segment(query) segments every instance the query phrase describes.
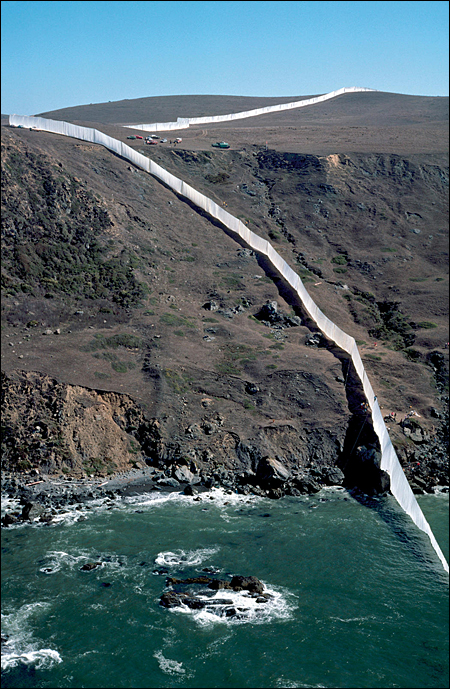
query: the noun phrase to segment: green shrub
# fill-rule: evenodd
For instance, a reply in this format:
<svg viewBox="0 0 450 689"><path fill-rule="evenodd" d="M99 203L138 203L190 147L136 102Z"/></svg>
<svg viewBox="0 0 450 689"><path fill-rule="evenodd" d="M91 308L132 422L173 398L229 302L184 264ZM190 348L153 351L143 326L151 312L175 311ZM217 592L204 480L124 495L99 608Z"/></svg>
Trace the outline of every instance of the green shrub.
<svg viewBox="0 0 450 689"><path fill-rule="evenodd" d="M194 328L194 326L190 320L184 317L177 314L169 313L163 313L160 318L160 322L170 326L178 327L183 326L189 328Z"/></svg>
<svg viewBox="0 0 450 689"><path fill-rule="evenodd" d="M112 367L114 371L121 373L126 373L128 369L127 364L123 362L117 361L112 361L111 363L111 367Z"/></svg>
<svg viewBox="0 0 450 689"><path fill-rule="evenodd" d="M419 351L412 348L408 348L403 350L403 352L406 358L410 361L416 362L421 360L422 359L422 355Z"/></svg>
<svg viewBox="0 0 450 689"><path fill-rule="evenodd" d="M417 325L418 328L427 329L431 329L439 327L435 323L426 321L424 321L417 323Z"/></svg>
<svg viewBox="0 0 450 689"><path fill-rule="evenodd" d="M107 338L102 334L100 333L95 335L93 340L85 346L80 347L80 350L90 352L108 348L117 349L118 347L122 347L134 349L142 347L142 339L134 335L125 333L123 334L117 334ZM108 358L106 355L102 358Z"/></svg>
<svg viewBox="0 0 450 689"><path fill-rule="evenodd" d="M224 183L228 181L230 177L231 176L224 172L220 172L215 175L210 174L206 175L205 179L210 182L214 184L220 184Z"/></svg>
<svg viewBox="0 0 450 689"><path fill-rule="evenodd" d="M172 389L176 394L182 394L188 391L189 387L189 381L187 375L186 377L171 369L167 368L163 370L164 377Z"/></svg>

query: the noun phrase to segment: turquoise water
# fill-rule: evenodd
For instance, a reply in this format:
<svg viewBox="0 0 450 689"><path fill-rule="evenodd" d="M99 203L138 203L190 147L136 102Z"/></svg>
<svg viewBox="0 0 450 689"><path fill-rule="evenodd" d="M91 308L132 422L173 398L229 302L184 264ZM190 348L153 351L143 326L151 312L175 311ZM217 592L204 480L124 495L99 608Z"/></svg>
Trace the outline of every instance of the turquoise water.
<svg viewBox="0 0 450 689"><path fill-rule="evenodd" d="M448 687L448 578L427 540L397 508L391 497L363 504L343 490L332 489L312 497L286 498L278 501L227 495L215 491L198 502L184 496L142 496L122 502L104 504L85 513L71 511L56 526L28 525L3 530L2 584L2 632L9 635L3 659L2 685L6 687ZM199 575L205 567L213 568L220 579L232 574L256 575L274 597L265 605L241 597L235 604L245 608L241 619L220 617L210 612L162 608L158 600L165 588L165 576L153 573L164 566L177 577ZM448 495L422 496L418 499L444 553L448 559ZM101 561L102 565L89 572L79 571L83 563Z"/></svg>

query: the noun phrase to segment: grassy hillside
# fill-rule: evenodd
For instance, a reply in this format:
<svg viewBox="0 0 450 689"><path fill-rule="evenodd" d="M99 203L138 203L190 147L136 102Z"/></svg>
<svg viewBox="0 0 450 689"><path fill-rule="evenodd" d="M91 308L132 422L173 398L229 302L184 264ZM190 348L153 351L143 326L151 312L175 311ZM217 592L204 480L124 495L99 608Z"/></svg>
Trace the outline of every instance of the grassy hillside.
<svg viewBox="0 0 450 689"><path fill-rule="evenodd" d="M354 419L359 417L363 398L344 361L328 342L312 337L314 329L298 302L261 258L241 245L219 226L151 177L101 147L46 133L3 127L2 358L10 399L19 399L19 386L35 387L41 397L76 400L69 413L85 420L81 446L74 447L61 427L59 443L37 455L54 471L81 469L84 455L98 460L106 472L111 451L106 440L114 426L105 426L101 440L95 419L82 412L74 385L96 392L95 404L104 404L112 425L117 414L105 394L126 395L136 406L137 426L128 421L116 437L121 467L150 455L162 462L184 461L238 471L257 453L281 458L287 464L305 469L318 463L338 463ZM247 143L222 152L210 148L211 133L199 129L183 137L183 145L146 147L139 140L131 144L216 201L270 242L299 274L322 311L357 340L370 379L384 411L403 416L412 408L421 416L417 442L397 424L391 435L404 462L433 460L428 446L438 431L438 415L444 414L447 387L448 333L447 159L444 150L398 154L382 152L313 153L291 150L291 125L276 128L277 147L261 145L254 140L271 136L271 127L237 130L234 135L247 137ZM13 463L28 453L32 429L21 425L16 402L8 406L8 455ZM430 103L423 102L422 119L404 126L417 126L426 142ZM387 128L370 128L381 152L387 145ZM340 138L326 145L340 150L355 130L343 126ZM277 301L277 314L263 317L265 303ZM42 402L35 414L56 414ZM347 117L355 117L355 102L348 101ZM118 132L125 141L126 131L104 125L105 131ZM314 136L327 137L318 123ZM13 437L23 439L16 453ZM158 432L148 423L158 420ZM388 117L396 118L393 104Z"/></svg>

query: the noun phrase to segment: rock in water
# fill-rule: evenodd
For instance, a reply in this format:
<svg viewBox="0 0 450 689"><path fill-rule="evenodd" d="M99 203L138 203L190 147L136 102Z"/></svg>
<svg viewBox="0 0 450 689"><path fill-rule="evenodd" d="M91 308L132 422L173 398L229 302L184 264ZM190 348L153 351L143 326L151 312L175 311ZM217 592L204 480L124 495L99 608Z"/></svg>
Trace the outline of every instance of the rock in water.
<svg viewBox="0 0 450 689"><path fill-rule="evenodd" d="M83 565L80 569L82 571L90 571L94 569L102 564L101 562L97 562L95 563L87 563Z"/></svg>
<svg viewBox="0 0 450 689"><path fill-rule="evenodd" d="M264 592L264 585L260 580L253 576L249 576L247 577L238 575L233 577L230 583L231 587L235 590L248 590L249 592L261 594Z"/></svg>

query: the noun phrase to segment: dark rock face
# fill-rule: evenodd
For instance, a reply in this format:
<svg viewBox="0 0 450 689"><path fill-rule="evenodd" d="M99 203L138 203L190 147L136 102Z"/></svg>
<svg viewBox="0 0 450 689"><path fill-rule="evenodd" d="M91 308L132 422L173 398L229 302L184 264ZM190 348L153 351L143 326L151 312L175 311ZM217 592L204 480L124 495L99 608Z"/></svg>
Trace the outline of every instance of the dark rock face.
<svg viewBox="0 0 450 689"><path fill-rule="evenodd" d="M185 495L190 496L194 496L198 494L198 489L194 486L190 484L188 484L185 488L183 492Z"/></svg>
<svg viewBox="0 0 450 689"><path fill-rule="evenodd" d="M232 588L232 587L229 581L218 579L212 579L208 584L208 588L215 590L229 589Z"/></svg>
<svg viewBox="0 0 450 689"><path fill-rule="evenodd" d="M96 568L102 564L101 562L97 562L93 563L86 563L79 569L82 571L90 571Z"/></svg>
<svg viewBox="0 0 450 689"><path fill-rule="evenodd" d="M278 487L290 478L290 472L280 461L270 457L263 457L258 464L256 474L256 479L260 486L264 487L273 488Z"/></svg>
<svg viewBox="0 0 450 689"><path fill-rule="evenodd" d="M310 476L307 476L298 478L294 481L294 486L303 494L311 494L319 492L321 487L320 487L319 483Z"/></svg>
<svg viewBox="0 0 450 689"><path fill-rule="evenodd" d="M167 591L162 594L160 601L160 605L164 607L169 608L177 607L181 606L183 601L179 594L172 591Z"/></svg>
<svg viewBox="0 0 450 689"><path fill-rule="evenodd" d="M430 438L429 434L423 429L419 422L414 419L410 418L405 418L400 424L403 430L404 435L412 440L414 443L419 444L426 443Z"/></svg>
<svg viewBox="0 0 450 689"><path fill-rule="evenodd" d="M26 502L24 506L23 506L21 518L24 520L31 520L36 517L38 517L43 513L44 509L39 505L30 502Z"/></svg>
<svg viewBox="0 0 450 689"><path fill-rule="evenodd" d="M388 492L390 488L390 479L388 474L380 468L381 454L379 450L373 446L361 446L357 448L354 458L352 458L346 480L364 492L368 495L382 495Z"/></svg>
<svg viewBox="0 0 450 689"><path fill-rule="evenodd" d="M1 525L7 527L13 524L19 523L19 519L15 516L9 513L6 513L1 519Z"/></svg>
<svg viewBox="0 0 450 689"><path fill-rule="evenodd" d="M248 382L250 383L247 383L245 389L248 394L253 395L254 395L261 391L260 390L258 386L256 384L252 383Z"/></svg>
<svg viewBox="0 0 450 689"><path fill-rule="evenodd" d="M248 590L249 592L261 594L264 592L264 586L260 580L253 576L249 576L247 577L238 575L233 577L230 583L231 588L235 590Z"/></svg>
<svg viewBox="0 0 450 689"><path fill-rule="evenodd" d="M180 485L179 480L178 482L176 478L170 477L163 477L157 481L157 484L162 486L166 486L174 488L178 488Z"/></svg>
<svg viewBox="0 0 450 689"><path fill-rule="evenodd" d="M255 315L256 318L267 325L280 329L298 326L302 324L301 319L297 316L287 316L278 310L278 305L276 301L267 301Z"/></svg>
<svg viewBox="0 0 450 689"><path fill-rule="evenodd" d="M180 585L201 584L207 585L211 582L211 578L206 576L201 576L197 577L192 577L184 579L179 579L168 577L165 584L172 586Z"/></svg>
<svg viewBox="0 0 450 689"><path fill-rule="evenodd" d="M322 334L320 333L312 333L306 337L305 340L305 344L306 346L315 347L325 346L326 342L326 341Z"/></svg>
<svg viewBox="0 0 450 689"><path fill-rule="evenodd" d="M338 486L342 485L345 479L344 473L337 467L325 467L322 471L322 475L324 482L328 485L333 485Z"/></svg>

